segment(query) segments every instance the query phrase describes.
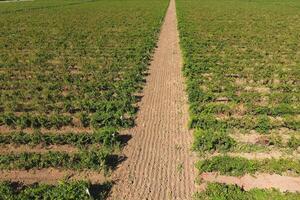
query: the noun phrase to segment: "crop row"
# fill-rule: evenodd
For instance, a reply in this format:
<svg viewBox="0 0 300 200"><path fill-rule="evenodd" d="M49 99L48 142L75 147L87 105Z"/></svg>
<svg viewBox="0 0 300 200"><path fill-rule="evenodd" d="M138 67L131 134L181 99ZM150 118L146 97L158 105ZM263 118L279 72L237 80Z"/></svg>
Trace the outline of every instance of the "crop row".
<svg viewBox="0 0 300 200"><path fill-rule="evenodd" d="M55 168L60 168L81 170L86 169L99 170L97 171L103 170L107 170L109 166L110 152L104 149L97 149L93 150L83 150L78 153L71 154L69 153L50 151L46 153L26 153L28 152L17 154L14 153L10 154L0 155L0 169L27 169L25 170L36 168L38 169L54 167Z"/></svg>
<svg viewBox="0 0 300 200"><path fill-rule="evenodd" d="M281 152L297 152L300 144L297 136L300 130L299 111L299 86L300 74L299 67L300 57L297 53L300 27L294 20L299 18L299 2L292 0L289 6L283 2L259 1L241 1L237 0L223 1L212 0L189 1L177 0L177 8L181 45L184 58L184 67L183 72L187 79L186 83L190 106L190 127L195 130L194 150L209 157L204 157L196 164L200 172L216 172L228 175L239 176L248 173L252 174L261 172L282 174L288 172L299 177L299 158L273 158L261 160L244 158L237 153L236 157L226 155L227 152L233 153L246 152L250 154L259 151L266 154L275 149ZM274 191L264 191L245 192L235 186L213 184L208 187L208 192L199 193L198 199L262 199L267 194L274 195L277 199L299 198L299 194L292 196L279 194ZM236 133L251 137L259 134L265 138L264 142L249 143L236 141L233 137ZM285 142L281 141L281 137L288 136ZM257 192L261 192L262 196L255 196ZM211 154L216 152L221 154L217 156Z"/></svg>
<svg viewBox="0 0 300 200"><path fill-rule="evenodd" d="M271 129L282 128L288 128L292 130L299 131L300 127L300 120L295 118L294 116L288 116L280 121L274 121L273 123L267 115L259 115L254 117L248 116L243 117L239 118L230 117L227 119L222 120L218 119L213 115L202 113L196 116L193 116L190 122L190 127L193 128L210 129L215 130L224 129L222 130L236 128L246 130L255 130L260 133L268 133Z"/></svg>
<svg viewBox="0 0 300 200"><path fill-rule="evenodd" d="M133 10L132 16L128 16L128 11L114 2L87 1L80 3L60 2L63 6L25 11L19 12L15 15L9 12L0 14L5 18L10 20L0 20L1 27L4 27L1 46L0 77L1 92L0 99L1 104L0 111L4 114L4 118L12 117L12 120L8 119L6 125L12 124L18 127L54 127L58 128L65 124L72 125L69 119L66 123L60 124L65 119L43 119L45 114L61 115L68 113L72 115L77 112L84 126L92 126L97 128L106 126L127 127L132 125L136 109L134 105L137 100L133 95L142 87L144 73L147 68L167 3L167 1L156 0L154 4L130 2L125 6ZM14 117L11 113L21 113L28 113L19 120L19 115ZM48 19L45 21L39 19L41 15ZM59 2L45 2L45 4L54 4ZM36 5L41 3L36 1ZM44 27L38 29L34 27Z"/></svg>
<svg viewBox="0 0 300 200"><path fill-rule="evenodd" d="M244 175L247 173L251 174L255 174L256 172L275 173L279 174L289 171L291 174L300 175L300 160L282 159L266 159L259 161L250 160L245 158L225 156L218 156L198 162L197 167L200 172L213 172L217 171L223 174L235 176L239 176Z"/></svg>
<svg viewBox="0 0 300 200"><path fill-rule="evenodd" d="M77 146L84 146L94 144L100 144L105 146L109 146L116 145L120 141L118 133L114 128L107 128L103 129L100 129L91 133L85 133L87 132L79 133L71 133L73 132L63 134L47 133L36 132L31 134L32 133L18 132L14 132L6 134L0 134L0 144L18 144L36 145L40 144L47 145L63 145L67 144Z"/></svg>
<svg viewBox="0 0 300 200"><path fill-rule="evenodd" d="M105 198L111 187L109 183L105 183L100 185L92 185L91 183L84 181L70 181L64 180L66 181L62 181L57 185L35 184L28 186L13 182L4 182L0 184L0 199L11 200L37 199L47 199L51 200L60 199L70 199L93 200L101 200Z"/></svg>
<svg viewBox="0 0 300 200"><path fill-rule="evenodd" d="M147 68L155 46L162 21L168 4L167 0L142 1L138 0L113 1L105 0L36 0L32 2L6 3L0 9L0 114L0 128L6 132L0 134L0 146L11 148L11 153L0 152L0 170L56 168L62 169L107 171L112 168L118 157L117 152L121 139L118 133L119 129L133 126L135 117L137 111L136 104L139 99L136 95L142 88ZM21 189L12 187L12 183L0 183L0 199L58 199L104 199L104 195L99 198L88 194L87 188L95 186L80 183L64 183L56 186L36 185L25 186ZM19 152L12 147L15 145L31 146L35 145L42 148L53 144L57 147L57 151L45 151ZM76 147L77 151L68 152L60 145L71 145ZM60 133L56 130L62 128L64 133Z"/></svg>
<svg viewBox="0 0 300 200"><path fill-rule="evenodd" d="M298 137L292 136L284 142L280 135L271 135L270 137L264 138L268 141L261 143L257 142L258 144L248 144L246 143L242 144L237 142L232 138L226 132L221 130L216 131L199 129L194 132L195 138L193 145L193 149L201 153L213 152L218 151L216 152L221 152L238 151L244 149L246 150L250 148L259 148L259 144L261 147L265 147L266 142L268 146L273 147L291 150L297 150L300 145L300 138Z"/></svg>
<svg viewBox="0 0 300 200"><path fill-rule="evenodd" d="M213 200L217 199L232 200L264 200L268 199L281 200L295 200L299 199L299 193L295 193L287 192L283 193L277 190L273 189L253 189L245 193L245 189L240 187L236 185L230 185L214 183L208 183L208 185L205 191L201 192L195 194L195 199L199 200L208 199Z"/></svg>
<svg viewBox="0 0 300 200"><path fill-rule="evenodd" d="M51 114L50 115L26 113L22 114L6 113L2 113L0 116L0 125L5 125L14 128L18 127L22 129L27 128L31 128L35 129L44 128L49 129L54 128L59 129L65 126L74 126L75 117L69 115ZM86 127L101 128L106 126L121 127L128 127L133 125L133 118L127 117L129 118L123 117L122 119L122 111L110 112L106 113L104 110L103 112L99 112L89 115L86 113L80 113L78 117L80 122L81 123L75 126Z"/></svg>

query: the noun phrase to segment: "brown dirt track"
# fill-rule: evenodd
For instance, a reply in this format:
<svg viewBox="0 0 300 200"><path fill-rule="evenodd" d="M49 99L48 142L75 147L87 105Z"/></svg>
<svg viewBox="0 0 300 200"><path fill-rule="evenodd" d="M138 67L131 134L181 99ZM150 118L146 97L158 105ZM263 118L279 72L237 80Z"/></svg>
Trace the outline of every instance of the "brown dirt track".
<svg viewBox="0 0 300 200"><path fill-rule="evenodd" d="M104 175L98 172L94 171L81 171L81 172L70 170L66 170L51 168L46 168L42 169L20 170L2 170L0 171L1 177L0 176L1 181L8 181L21 182L25 184L31 184L39 182L40 183L53 184L57 184L57 181L65 179L72 180L76 180L87 179L93 183L101 183L105 182L106 178Z"/></svg>
<svg viewBox="0 0 300 200"><path fill-rule="evenodd" d="M110 199L117 200L126 199L130 200L155 199L155 200L164 199L181 200L190 199L195 189L194 155L191 152L192 132L188 130L188 112L187 99L184 90L184 80L181 73L182 59L179 44L179 39L176 16L175 1L171 0L161 31L157 47L152 61L150 67L146 85L144 89L142 100L139 105L140 110L137 116L135 127L125 133L132 136L123 152L127 158L113 174L113 180L117 181L113 187Z"/></svg>
<svg viewBox="0 0 300 200"><path fill-rule="evenodd" d="M276 174L268 174L264 173L252 175L247 174L241 177L236 177L220 175L217 173L213 172L211 173L202 173L200 177L203 181L208 182L214 182L230 184L235 184L241 187L247 191L251 189L257 188L264 189L269 189L274 188L278 189L283 192L289 191L290 192L300 192L300 179L299 177L295 177L283 176ZM204 190L206 184L204 183L202 186Z"/></svg>

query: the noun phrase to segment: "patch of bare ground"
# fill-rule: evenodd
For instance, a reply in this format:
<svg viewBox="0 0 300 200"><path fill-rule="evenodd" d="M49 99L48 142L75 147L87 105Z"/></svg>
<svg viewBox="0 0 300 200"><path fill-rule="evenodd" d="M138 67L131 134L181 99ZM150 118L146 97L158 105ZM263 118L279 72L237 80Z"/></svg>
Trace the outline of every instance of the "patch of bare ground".
<svg viewBox="0 0 300 200"><path fill-rule="evenodd" d="M69 145L53 145L45 146L41 144L33 146L27 145L20 145L9 144L5 145L0 145L0 154L16 153L14 154L26 152L31 153L46 153L50 151L57 151L62 152L73 153L78 152L78 149L76 147Z"/></svg>
<svg viewBox="0 0 300 200"><path fill-rule="evenodd" d="M281 128L275 129L270 130L271 135L273 133L281 135L284 138L289 139L292 134L296 135L300 135L299 132L300 131L296 131L288 128L282 127Z"/></svg>
<svg viewBox="0 0 300 200"><path fill-rule="evenodd" d="M244 89L245 91L250 92L256 92L264 94L269 94L271 90L270 89L270 88L262 86L260 87L254 87L246 86Z"/></svg>
<svg viewBox="0 0 300 200"><path fill-rule="evenodd" d="M273 159L271 158L277 159L281 158L286 159L300 159L300 155L299 152L295 151L294 151L291 153L290 154L284 153L280 151L272 150L274 151L266 152L261 152L243 153L229 153L230 156L241 157L248 159L254 159L258 160L267 159Z"/></svg>
<svg viewBox="0 0 300 200"><path fill-rule="evenodd" d="M51 168L44 168L46 169L41 169L35 170L37 169L29 170L1 170L0 173L1 174L0 179L2 181L7 181L20 182L26 184L30 184L38 182L40 183L53 184L57 184L58 181L63 179L76 180L88 180L92 182L90 183L102 183L106 181L107 181L107 177L105 177L105 175L98 172L90 171L83 171L63 170Z"/></svg>
<svg viewBox="0 0 300 200"><path fill-rule="evenodd" d="M299 138L300 136L296 135L294 131L287 130L281 129L277 129L279 130L272 130L272 132L270 134L264 135L252 130L248 133L242 134L244 133L234 132L230 134L229 134L231 138L233 138L235 141L243 143L255 144L259 144L268 145L268 144L273 136L273 138L280 138L280 139L283 144L286 144L292 136Z"/></svg>
<svg viewBox="0 0 300 200"><path fill-rule="evenodd" d="M175 1L171 0L160 34L159 39L149 71L150 75L147 78L147 83L144 89L142 101L138 104L140 109L137 115L136 126L133 128L124 132L132 136L125 148L123 152L127 158L112 175L113 179L116 183L113 187L110 199L117 200L138 200L145 199L152 200L165 199L180 200L191 199L195 189L195 172L194 165L195 157L190 149L193 138L192 131L188 131L188 108L184 85L184 79L181 72L182 60L179 44L179 39L176 16Z"/></svg>
<svg viewBox="0 0 300 200"><path fill-rule="evenodd" d="M251 160L256 159L254 160L272 159L281 159L279 158L286 159L300 159L300 154L298 151L294 151L291 153L286 153L281 151L275 150L270 150L272 151L264 152L250 152L252 153L244 152L229 152L225 154L232 157L240 157L245 158ZM205 157L208 158L209 158L217 156L222 155L221 153L214 153L209 156Z"/></svg>
<svg viewBox="0 0 300 200"><path fill-rule="evenodd" d="M218 97L215 101L215 102L224 103L228 103L229 101L230 100L226 97Z"/></svg>
<svg viewBox="0 0 300 200"><path fill-rule="evenodd" d="M231 137L236 141L246 143L252 144L256 144L259 140L262 137L266 137L254 131L250 131L250 133L248 134L237 133L237 132L230 134L230 138Z"/></svg>
<svg viewBox="0 0 300 200"><path fill-rule="evenodd" d="M247 174L241 177L234 177L230 176L220 175L216 172L211 172L207 173L202 173L200 176L201 180L207 182L214 182L230 184L235 184L241 187L247 191L254 188L266 189L275 188L283 192L285 191L294 192L300 192L300 177L295 177L285 176L274 174L269 174L263 173L252 175ZM200 188L205 189L206 182L205 184L204 182Z"/></svg>
<svg viewBox="0 0 300 200"><path fill-rule="evenodd" d="M241 77L240 78L236 78L235 80L235 84L238 86L243 86L247 84L248 82L249 81L245 78Z"/></svg>

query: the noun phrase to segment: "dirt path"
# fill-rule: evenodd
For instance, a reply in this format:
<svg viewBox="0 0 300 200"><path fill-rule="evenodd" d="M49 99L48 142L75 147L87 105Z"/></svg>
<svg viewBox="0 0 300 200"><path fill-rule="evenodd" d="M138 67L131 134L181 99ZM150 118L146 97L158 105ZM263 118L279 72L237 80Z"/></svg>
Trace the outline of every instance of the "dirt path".
<svg viewBox="0 0 300 200"><path fill-rule="evenodd" d="M194 156L191 152L192 132L188 130L187 126L188 122L188 112L187 99L184 90L184 80L181 73L182 61L179 43L179 37L177 27L175 1L171 0L159 38L158 45L151 63L146 85L144 89L142 101L139 105L140 110L138 114L135 127L126 133L132 136L124 150L124 153L127 158L115 172L112 177L117 181L112 190L111 199L115 200L122 199L138 200L147 199L163 200L172 199L184 200L189 199L194 191Z"/></svg>
<svg viewBox="0 0 300 200"><path fill-rule="evenodd" d="M287 191L292 192L300 192L300 178L298 177L294 177L284 176L276 174L268 174L264 173L252 175L247 174L241 177L235 177L231 176L219 175L218 173L212 172L208 172L210 173L202 173L200 176L203 181L208 182L214 182L230 184L235 184L241 187L247 191L254 188L267 189L275 188L283 192ZM201 189L205 189L205 187L206 183L199 187L204 187Z"/></svg>
<svg viewBox="0 0 300 200"><path fill-rule="evenodd" d="M96 171L83 171L69 170L50 168L45 168L41 169L19 170L0 170L0 175L1 173L0 180L2 181L6 181L21 182L25 184L31 184L39 182L39 183L52 184L57 184L57 181L65 179L74 180L78 180L87 179L93 183L102 183L108 180L105 176L105 175L100 173Z"/></svg>

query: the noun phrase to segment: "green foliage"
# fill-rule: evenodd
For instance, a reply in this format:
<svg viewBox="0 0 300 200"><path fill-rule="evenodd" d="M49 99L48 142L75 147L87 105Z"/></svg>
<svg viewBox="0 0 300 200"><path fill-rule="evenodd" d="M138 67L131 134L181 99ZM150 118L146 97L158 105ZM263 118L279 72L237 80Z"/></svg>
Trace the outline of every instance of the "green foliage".
<svg viewBox="0 0 300 200"><path fill-rule="evenodd" d="M80 113L80 120L83 126L85 127L89 127L90 123L90 119L87 113L83 112L84 113Z"/></svg>
<svg viewBox="0 0 300 200"><path fill-rule="evenodd" d="M298 120L293 117L293 116L285 116L284 122L284 126L290 129L298 131L300 130L300 121L298 118Z"/></svg>
<svg viewBox="0 0 300 200"><path fill-rule="evenodd" d="M1 91L0 100L0 125L6 125L12 128L43 128L50 129L71 126L91 128L101 128L105 127L124 128L132 126L136 109L135 105L137 100L134 96L144 84L144 76L157 40L160 27L168 4L168 0L140 1L136 0L120 2L114 1L47 0L13 4L2 4L0 10L0 24L3 31L1 35L3 39L0 46L0 87Z"/></svg>
<svg viewBox="0 0 300 200"><path fill-rule="evenodd" d="M28 152L17 154L12 154L0 155L0 169L26 169L26 170L34 168L39 168L37 169L53 167L59 168L74 169L80 170L84 169L101 170L106 169L108 164L109 158L109 151L102 149L98 150L81 151L78 153L69 154L67 153L50 151L46 153L26 153Z"/></svg>
<svg viewBox="0 0 300 200"><path fill-rule="evenodd" d="M30 127L35 129L40 128L44 128L49 129L54 127L58 129L62 127L63 126L72 125L72 117L68 116L57 115L55 114L49 116L43 115L31 115L28 113L22 115L18 115L11 113L2 113L4 114L0 114L1 121L6 125L13 127L19 127L23 129L26 128L30 128Z"/></svg>
<svg viewBox="0 0 300 200"><path fill-rule="evenodd" d="M47 133L49 134L37 132L32 134L21 132L17 132L6 134L0 134L0 144L23 144L36 145L40 144L49 145L64 145L66 144L78 146L83 146L93 144L102 144L106 146L111 146L118 143L118 132L113 128L105 128L96 130L92 133L67 133L63 134Z"/></svg>
<svg viewBox="0 0 300 200"><path fill-rule="evenodd" d="M300 139L295 137L296 136L292 136L288 141L288 144L287 144L290 148L294 149L298 149L300 146Z"/></svg>
<svg viewBox="0 0 300 200"><path fill-rule="evenodd" d="M216 131L221 129L226 129L228 126L226 122L220 121L216 119L215 118L212 114L206 114L204 113L196 116L192 116L191 120L190 121L190 128L208 129L216 130Z"/></svg>
<svg viewBox="0 0 300 200"><path fill-rule="evenodd" d="M210 172L217 171L221 173L222 174L226 174L231 175L238 176L242 175L246 173L253 173L257 171L258 170L258 166L257 162L238 157L222 156L216 156L211 159L207 159L202 161L199 161L196 166L200 171L201 172Z"/></svg>
<svg viewBox="0 0 300 200"><path fill-rule="evenodd" d="M187 90L190 107L190 128L195 129L194 149L203 153L210 153L216 151L241 151L250 153L254 151L265 152L275 147L280 147L279 151L287 151L297 149L299 145L298 139L293 138L286 144L282 137L265 136L267 146L259 141L252 144L231 140L228 135L238 133L249 134L253 133L279 135L286 129L286 134L300 131L300 123L299 119L300 109L299 105L300 97L299 82L300 78L299 67L300 55L296 53L298 37L296 33L300 31L300 26L296 23L296 19L300 20L298 13L300 12L299 1L293 0L288 2L270 1L248 1L232 0L228 1L212 0L176 0L179 33L180 31L180 44L183 54L184 62L183 73L186 78ZM226 174L235 175L241 175L246 173L263 172L281 173L287 171L299 173L298 160L271 159L262 161L254 159L250 160L223 156L201 161L197 165L200 171L219 171ZM220 195L211 199L219 199Z"/></svg>
<svg viewBox="0 0 300 200"><path fill-rule="evenodd" d="M293 105L285 104L286 103L282 103L274 107L258 106L254 106L254 105L250 107L249 112L251 112L253 114L269 115L274 116L290 115L294 115L299 114L299 113L298 109L295 109Z"/></svg>
<svg viewBox="0 0 300 200"><path fill-rule="evenodd" d="M273 189L251 189L250 191L246 191L242 188L236 185L228 185L217 183L208 183L208 185L205 191L196 193L194 197L195 200L264 200L268 199L277 200L296 200L300 198L300 194L298 193L289 193L291 192L281 193L280 191Z"/></svg>
<svg viewBox="0 0 300 200"><path fill-rule="evenodd" d="M199 129L194 132L194 141L193 148L201 153L208 152L221 151L219 152L228 151L231 149L235 146L235 141L226 134L227 133L221 132L216 132L209 130L203 130Z"/></svg>
<svg viewBox="0 0 300 200"><path fill-rule="evenodd" d="M113 165L117 156L112 155L121 140L118 134L119 129L133 126L137 110L136 105L138 99L135 95L141 90L149 63L158 38L158 34L168 5L168 0L127 0L123 1L97 0L38 0L30 2L0 4L0 15L1 38L0 47L0 126L4 126L9 133L0 134L0 144L46 145L74 145L80 148L78 153L45 151L46 153L15 153L0 155L0 169L25 169L54 167L81 170L100 170L105 169ZM78 186L73 187L67 185L55 188L41 185L27 188L15 195L15 188L10 189L4 188L3 196L13 193L14 197L4 199L92 199ZM94 130L93 133L74 133L78 130ZM56 129L63 129L62 134Z"/></svg>
<svg viewBox="0 0 300 200"><path fill-rule="evenodd" d="M56 185L36 184L25 186L27 185L19 185L17 189L15 188L16 183L8 182L4 182L0 183L0 199L7 200L37 200L41 199L54 200L75 200L79 199L84 200L101 200L105 198L111 186L107 183L97 186L97 192L92 194L92 190L96 187L88 182L82 181L61 181Z"/></svg>
<svg viewBox="0 0 300 200"><path fill-rule="evenodd" d="M201 172L212 172L216 171L222 174L232 175L235 176L239 176L243 175L247 173L253 174L256 172L264 172L281 174L283 172L292 171L296 174L300 174L300 160L280 159L274 159L254 160L250 160L245 158L237 157L231 157L226 155L224 156L216 156L212 158L199 161L196 166Z"/></svg>
<svg viewBox="0 0 300 200"><path fill-rule="evenodd" d="M270 120L268 117L269 116L264 115L263 116L259 116L258 119L255 129L257 129L255 130L261 133L269 133L267 132L271 129Z"/></svg>

